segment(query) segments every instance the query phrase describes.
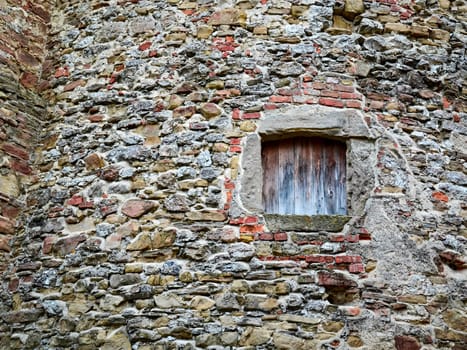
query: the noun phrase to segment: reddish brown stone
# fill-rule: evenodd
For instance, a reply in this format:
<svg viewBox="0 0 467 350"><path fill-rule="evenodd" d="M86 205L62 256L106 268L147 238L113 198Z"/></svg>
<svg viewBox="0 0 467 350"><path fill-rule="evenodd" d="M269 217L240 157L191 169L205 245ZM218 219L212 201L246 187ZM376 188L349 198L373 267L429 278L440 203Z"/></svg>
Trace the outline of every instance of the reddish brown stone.
<svg viewBox="0 0 467 350"><path fill-rule="evenodd" d="M114 167L109 167L105 169L104 169L100 172L99 177L104 180L109 182L118 180L119 174L119 169Z"/></svg>
<svg viewBox="0 0 467 350"><path fill-rule="evenodd" d="M82 196L76 195L69 199L67 203L68 205L77 206L83 203L84 202L84 198Z"/></svg>
<svg viewBox="0 0 467 350"><path fill-rule="evenodd" d="M124 214L132 218L137 218L143 215L153 209L155 205L154 202L150 201L141 200L135 199L131 199L124 203L124 204L121 210L123 214Z"/></svg>
<svg viewBox="0 0 467 350"><path fill-rule="evenodd" d="M395 346L397 350L419 350L421 347L417 339L411 336L401 335L395 337Z"/></svg>
<svg viewBox="0 0 467 350"><path fill-rule="evenodd" d="M80 235L76 235L63 238L60 239L55 243L53 248L54 252L61 256L64 256L68 254L73 252L76 248L78 244L86 240L86 236L81 234Z"/></svg>
<svg viewBox="0 0 467 350"><path fill-rule="evenodd" d="M86 165L86 169L91 171L94 170L102 168L105 164L104 160L103 159L99 154L93 153L89 155L84 159Z"/></svg>
<svg viewBox="0 0 467 350"><path fill-rule="evenodd" d="M61 67L57 68L57 69L54 76L56 77L54 78L65 77L69 76L69 72L68 67L64 66L66 67Z"/></svg>
<svg viewBox="0 0 467 350"><path fill-rule="evenodd" d="M466 262L464 260L463 256L459 253L452 251L445 251L441 253L440 252L439 256L443 262L447 264L450 267L455 270L461 270L466 268L467 266Z"/></svg>
<svg viewBox="0 0 467 350"><path fill-rule="evenodd" d="M37 75L33 73L28 72L24 72L26 73L23 73L20 79L20 82L24 87L29 88L33 88L37 85L38 79Z"/></svg>
<svg viewBox="0 0 467 350"><path fill-rule="evenodd" d="M11 236L0 236L0 251L3 251L10 252L11 248L9 244L9 242L11 238Z"/></svg>
<svg viewBox="0 0 467 350"><path fill-rule="evenodd" d="M86 84L87 83L83 80L81 79L76 81L75 81L68 84L64 86L63 90L64 92L71 91L78 87L79 86L85 86Z"/></svg>
<svg viewBox="0 0 467 350"><path fill-rule="evenodd" d="M318 284L327 287L337 288L342 289L353 288L357 287L357 283L341 273L335 272L320 271L318 274Z"/></svg>
<svg viewBox="0 0 467 350"><path fill-rule="evenodd" d="M7 144L3 144L2 149L8 154L13 156L24 160L28 160L29 158L29 153L22 147L13 144L9 144L5 143Z"/></svg>
<svg viewBox="0 0 467 350"><path fill-rule="evenodd" d="M13 234L15 230L14 228L14 224L12 221L5 218L4 217L0 217L0 233L7 234Z"/></svg>
<svg viewBox="0 0 467 350"><path fill-rule="evenodd" d="M16 160L17 159L12 159L10 162L11 169L15 171L24 175L29 175L32 173L32 169L26 161L20 159Z"/></svg>
<svg viewBox="0 0 467 350"><path fill-rule="evenodd" d="M53 245L55 242L55 237L49 236L47 237L45 237L43 242L43 246L42 250L43 254L48 254L52 251Z"/></svg>
<svg viewBox="0 0 467 350"><path fill-rule="evenodd" d="M20 63L26 66L31 67L36 67L40 65L40 61L28 52L24 50L19 50L17 54L17 58Z"/></svg>
<svg viewBox="0 0 467 350"><path fill-rule="evenodd" d="M188 118L192 116L196 111L196 107L194 106L189 106L185 107L179 107L173 110L173 117L176 118Z"/></svg>

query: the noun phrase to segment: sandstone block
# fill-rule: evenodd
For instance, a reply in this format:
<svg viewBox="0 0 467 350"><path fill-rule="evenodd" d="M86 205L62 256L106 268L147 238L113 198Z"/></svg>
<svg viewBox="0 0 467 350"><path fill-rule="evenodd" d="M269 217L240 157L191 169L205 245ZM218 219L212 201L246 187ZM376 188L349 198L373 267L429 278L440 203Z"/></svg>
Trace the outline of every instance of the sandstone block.
<svg viewBox="0 0 467 350"><path fill-rule="evenodd" d="M215 301L212 299L207 297L201 296L195 296L192 300L189 306L199 311L207 310L211 308L211 307L215 305Z"/></svg>
<svg viewBox="0 0 467 350"><path fill-rule="evenodd" d="M222 111L220 107L213 103L203 103L200 108L200 112L205 118L210 119L220 116L222 113Z"/></svg>
<svg viewBox="0 0 467 350"><path fill-rule="evenodd" d="M124 327L122 327L110 333L107 337L105 341L105 342L100 349L103 350L130 350L132 349L130 341L127 333Z"/></svg>
<svg viewBox="0 0 467 350"><path fill-rule="evenodd" d="M343 13L344 17L348 18L348 19L352 20L358 15L364 12L365 8L364 7L363 0L345 0L345 4L344 6Z"/></svg>
<svg viewBox="0 0 467 350"><path fill-rule="evenodd" d="M152 241L151 236L148 232L144 232L140 234L127 246L127 250L132 251L140 251L145 250L152 249Z"/></svg>

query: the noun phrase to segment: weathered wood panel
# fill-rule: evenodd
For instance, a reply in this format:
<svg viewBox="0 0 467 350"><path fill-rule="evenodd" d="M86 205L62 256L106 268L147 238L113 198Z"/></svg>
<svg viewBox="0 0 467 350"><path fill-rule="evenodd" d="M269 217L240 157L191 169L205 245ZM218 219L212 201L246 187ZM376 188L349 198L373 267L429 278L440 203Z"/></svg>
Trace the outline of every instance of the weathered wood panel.
<svg viewBox="0 0 467 350"><path fill-rule="evenodd" d="M269 213L304 215L327 214L346 214L346 177L345 144L337 141L327 139L298 137L284 140L266 142L262 144L263 184L263 200L265 211Z"/></svg>

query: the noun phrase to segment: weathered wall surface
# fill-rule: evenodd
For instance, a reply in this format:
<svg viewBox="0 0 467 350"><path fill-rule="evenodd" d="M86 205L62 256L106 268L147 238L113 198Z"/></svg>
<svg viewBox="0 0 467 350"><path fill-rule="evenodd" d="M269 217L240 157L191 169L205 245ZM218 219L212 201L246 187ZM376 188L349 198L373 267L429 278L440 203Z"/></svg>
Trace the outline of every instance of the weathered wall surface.
<svg viewBox="0 0 467 350"><path fill-rule="evenodd" d="M49 18L48 12L50 4L46 1L41 1L33 3L24 1L0 1L0 8L0 271L4 271L7 267L8 259L11 248L11 239L14 235L18 217L25 205L25 188L34 181L30 160L41 129L41 121L44 117L46 103L39 96L37 92L41 87L40 75L46 51L47 29Z"/></svg>
<svg viewBox="0 0 467 350"><path fill-rule="evenodd" d="M134 1L67 1L55 7L44 72L42 86L52 107L34 167L38 172L37 182L28 187L28 217L15 233L18 238L3 283L0 341L4 349L226 349L464 349L467 338L465 242L466 192L466 7L459 1L275 1ZM343 110L358 117L368 130L348 141L349 185L353 219L339 232L290 232L269 228L260 212L247 210L249 203L242 203L242 179L251 177L249 163L256 158L246 143L276 117L280 128L285 128L279 118L307 108L327 114Z"/></svg>

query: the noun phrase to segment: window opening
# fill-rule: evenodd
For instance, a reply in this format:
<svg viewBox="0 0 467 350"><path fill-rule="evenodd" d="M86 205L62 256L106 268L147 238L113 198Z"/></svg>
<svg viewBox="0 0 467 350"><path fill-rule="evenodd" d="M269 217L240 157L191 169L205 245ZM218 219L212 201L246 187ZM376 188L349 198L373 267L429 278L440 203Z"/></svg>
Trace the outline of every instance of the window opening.
<svg viewBox="0 0 467 350"><path fill-rule="evenodd" d="M347 211L346 198L346 148L345 143L334 140L315 137L297 137L287 139L262 142L263 194L263 206L266 213L273 214L296 215L330 215L334 214L345 215Z"/></svg>

